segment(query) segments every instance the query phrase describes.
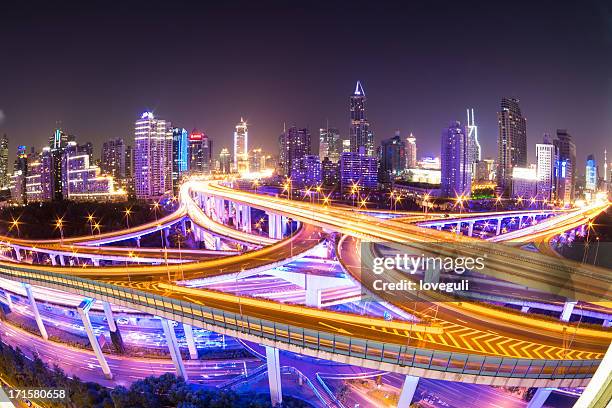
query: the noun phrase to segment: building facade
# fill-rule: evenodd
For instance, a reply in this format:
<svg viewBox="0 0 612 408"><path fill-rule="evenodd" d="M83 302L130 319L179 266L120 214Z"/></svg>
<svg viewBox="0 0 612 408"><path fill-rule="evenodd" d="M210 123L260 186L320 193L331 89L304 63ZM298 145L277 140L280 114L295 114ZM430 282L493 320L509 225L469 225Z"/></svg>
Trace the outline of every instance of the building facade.
<svg viewBox="0 0 612 408"><path fill-rule="evenodd" d="M240 122L235 126L234 137L233 165L235 170L240 173L249 171L248 152L248 125L241 116Z"/></svg>
<svg viewBox="0 0 612 408"><path fill-rule="evenodd" d="M135 195L137 199L157 199L172 191L172 143L173 137L171 123L165 120L155 118L152 112L145 112L135 123L134 171Z"/></svg>
<svg viewBox="0 0 612 408"><path fill-rule="evenodd" d="M472 162L470 138L467 136L466 128L458 121L451 123L448 128L442 132L441 141L441 197L469 196L471 192L471 172L473 164Z"/></svg>
<svg viewBox="0 0 612 408"><path fill-rule="evenodd" d="M536 144L537 192L536 196L538 200L543 200L550 201L556 199L556 167L558 159L558 149L552 142L549 135L544 135L543 143Z"/></svg>
<svg viewBox="0 0 612 408"><path fill-rule="evenodd" d="M340 184L341 190L345 192L350 190L353 185L358 185L360 189L376 189L378 185L378 159L374 156L370 156L366 154L365 147L361 147L360 152L350 152L342 153L340 160Z"/></svg>
<svg viewBox="0 0 612 408"><path fill-rule="evenodd" d="M279 138L279 174L282 176L290 177L292 170L298 164L298 160L307 155L311 155L311 142L310 133L307 128L298 128L294 125L283 132Z"/></svg>
<svg viewBox="0 0 612 408"><path fill-rule="evenodd" d="M590 192L594 192L597 190L598 178L597 165L594 154L588 155L586 160L585 177L585 190Z"/></svg>
<svg viewBox="0 0 612 408"><path fill-rule="evenodd" d="M10 182L10 178L8 166L9 162L9 153L8 138L5 133L0 140L0 188L7 188Z"/></svg>
<svg viewBox="0 0 612 408"><path fill-rule="evenodd" d="M563 199L564 202L570 202L574 200L575 194L576 172L577 168L576 155L576 146L571 135L566 129L557 129L556 134L556 138L553 142L558 149L559 159L561 161L560 166L564 167L566 174L571 178L569 183L564 182L564 188L570 188L569 198Z"/></svg>
<svg viewBox="0 0 612 408"><path fill-rule="evenodd" d="M398 129L393 137L383 140L380 147L379 154L379 181L382 183L389 183L404 172L406 163L405 143L400 136L400 133Z"/></svg>
<svg viewBox="0 0 612 408"><path fill-rule="evenodd" d="M410 135L406 140L405 146L406 166L407 169L413 168L417 168L417 148L416 139L411 132Z"/></svg>
<svg viewBox="0 0 612 408"><path fill-rule="evenodd" d="M374 156L374 134L370 131L370 127L366 113L366 96L360 81L357 81L354 93L349 97L350 111L350 128L349 132L350 150L352 152L358 153L361 147L363 147L367 156Z"/></svg>
<svg viewBox="0 0 612 408"><path fill-rule="evenodd" d="M322 162L326 156L332 161L336 162L339 160L342 149L342 141L338 129L328 127L324 128L319 128L319 157Z"/></svg>
<svg viewBox="0 0 612 408"><path fill-rule="evenodd" d="M527 163L527 146L526 119L522 115L518 100L513 98L502 98L500 112L498 112L498 140L497 181L498 193L503 194L508 194L511 192L512 178L512 168L516 166L521 167L526 167Z"/></svg>

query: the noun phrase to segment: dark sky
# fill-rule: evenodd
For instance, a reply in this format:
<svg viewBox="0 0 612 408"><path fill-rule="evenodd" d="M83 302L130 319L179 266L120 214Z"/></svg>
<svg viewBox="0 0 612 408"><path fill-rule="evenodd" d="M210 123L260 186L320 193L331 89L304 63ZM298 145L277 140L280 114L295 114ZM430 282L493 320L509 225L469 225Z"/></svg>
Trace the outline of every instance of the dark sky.
<svg viewBox="0 0 612 408"><path fill-rule="evenodd" d="M81 142L94 141L97 155L102 141L112 137L133 138L133 122L145 108L187 129L197 127L207 132L214 141L216 150L230 145L234 124L243 116L249 121L250 146L277 151L276 141L284 123L310 127L314 137L327 119L345 135L348 131L348 96L359 78L368 97L368 117L378 140L391 136L399 128L404 136L413 131L422 154L438 154L440 130L452 120L465 120L465 108L473 106L485 155L495 155L497 131L496 114L501 96L517 96L528 122L529 155L534 158L534 145L544 133L567 127L577 140L579 159L593 152L601 161L604 147L612 150L612 1L413 2L357 1L316 3L303 1L265 2L227 1L225 5L193 5L177 1L117 2L43 3L11 1L0 8L0 132L9 134L12 157L18 143L42 147L58 121Z"/></svg>

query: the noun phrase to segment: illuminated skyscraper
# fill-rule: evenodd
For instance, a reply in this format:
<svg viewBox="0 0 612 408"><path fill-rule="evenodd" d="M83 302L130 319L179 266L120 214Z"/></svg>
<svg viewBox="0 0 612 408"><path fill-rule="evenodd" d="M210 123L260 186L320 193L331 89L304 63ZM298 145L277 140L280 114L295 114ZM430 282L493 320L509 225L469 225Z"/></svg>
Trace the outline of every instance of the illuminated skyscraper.
<svg viewBox="0 0 612 408"><path fill-rule="evenodd" d="M564 179L564 184L563 186L566 190L569 189L569 194L564 201L569 202L573 200L575 195L575 183L577 167L576 156L576 146L571 136L566 129L557 129L556 134L556 138L553 142L558 149L559 159L562 164L567 182Z"/></svg>
<svg viewBox="0 0 612 408"><path fill-rule="evenodd" d="M220 169L219 169L222 174L229 174L231 171L230 165L231 161L230 153L228 148L222 148L219 157Z"/></svg>
<svg viewBox="0 0 612 408"><path fill-rule="evenodd" d="M152 112L145 112L135 123L134 173L136 199L156 199L172 191L172 130L170 122L160 119L156 119Z"/></svg>
<svg viewBox="0 0 612 408"><path fill-rule="evenodd" d="M176 127L172 129L172 180L173 190L175 194L178 192L179 183L182 174L188 171L189 167L188 154L188 133L186 129Z"/></svg>
<svg viewBox="0 0 612 408"><path fill-rule="evenodd" d="M188 168L190 172L201 173L208 173L211 171L212 151L212 142L204 132L193 129L189 136L188 161Z"/></svg>
<svg viewBox="0 0 612 408"><path fill-rule="evenodd" d="M379 154L379 181L382 183L388 183L392 181L404 171L406 163L405 150L405 142L401 139L399 130L397 130L395 136L384 140L381 143Z"/></svg>
<svg viewBox="0 0 612 408"><path fill-rule="evenodd" d="M410 135L406 140L405 146L406 152L406 168L417 168L417 150L416 139L411 132Z"/></svg>
<svg viewBox="0 0 612 408"><path fill-rule="evenodd" d="M519 100L511 98L502 98L501 103L501 109L498 113L498 126L499 130L498 139L498 155L497 180L498 192L501 194L510 194L511 190L512 168L516 166L521 167L526 167L527 163L527 149L526 120L522 115L519 105Z"/></svg>
<svg viewBox="0 0 612 408"><path fill-rule="evenodd" d="M292 126L281 134L279 138L279 173L283 176L290 176L293 167L298 165L298 160L307 155L311 155L311 140L309 130L305 128L299 129L295 126Z"/></svg>
<svg viewBox="0 0 612 408"><path fill-rule="evenodd" d="M342 143L338 129L328 127L324 128L319 128L319 157L322 162L326 156L333 162L337 162L339 160L340 154L342 150Z"/></svg>
<svg viewBox="0 0 612 408"><path fill-rule="evenodd" d="M441 197L454 197L462 195L470 196L471 190L471 175L472 165L470 153L471 152L470 139L467 135L465 127L458 121L451 123L448 128L442 132L441 141Z"/></svg>
<svg viewBox="0 0 612 408"><path fill-rule="evenodd" d="M100 167L104 173L112 176L115 181L124 183L126 178L126 148L124 140L121 138L116 138L104 142L102 148L101 163Z"/></svg>
<svg viewBox="0 0 612 408"><path fill-rule="evenodd" d="M471 160L473 164L472 174L476 173L475 172L475 165L482 160L481 153L481 147L478 138L478 127L475 123L474 114L474 109L467 109L467 135L470 140L471 152L470 151Z"/></svg>
<svg viewBox="0 0 612 408"><path fill-rule="evenodd" d="M0 137L0 188L4 188L8 186L10 180L8 168L9 156L8 142L8 138L5 133L1 139Z"/></svg>
<svg viewBox="0 0 612 408"><path fill-rule="evenodd" d="M588 191L593 192L597 190L597 166L594 154L587 155L585 174L585 189Z"/></svg>
<svg viewBox="0 0 612 408"><path fill-rule="evenodd" d="M296 164L291 168L291 179L293 180L293 184L297 186L308 186L313 187L321 184L322 178L322 173L321 162L318 155L305 155L297 160Z"/></svg>
<svg viewBox="0 0 612 408"><path fill-rule="evenodd" d="M378 159L374 156L369 156L365 154L365 149L362 145L359 152L344 152L341 154L339 171L341 190L347 192L351 190L354 185L358 186L359 191L366 189L376 189L378 185L377 179L378 163Z"/></svg>
<svg viewBox="0 0 612 408"><path fill-rule="evenodd" d="M374 156L374 135L370 130L366 115L366 96L360 81L357 81L354 92L350 97L350 119L351 119L349 135L350 143L350 150L353 152L359 152L359 147L364 147L366 155L370 156Z"/></svg>
<svg viewBox="0 0 612 408"><path fill-rule="evenodd" d="M536 160L537 164L536 168L537 178L537 199L550 201L556 198L556 164L558 160L558 149L552 142L549 135L545 134L544 136L543 143L536 144Z"/></svg>
<svg viewBox="0 0 612 408"><path fill-rule="evenodd" d="M240 122L236 125L234 135L234 152L233 163L234 169L239 172L248 171L248 129L247 124L241 116Z"/></svg>
<svg viewBox="0 0 612 408"><path fill-rule="evenodd" d="M61 201L64 197L64 187L63 183L65 180L63 167L65 166L64 154L64 150L68 145L68 141L74 141L74 136L70 136L68 135L60 129L56 129L50 139L50 164L51 170L50 174L51 192L52 190L51 199L54 201Z"/></svg>

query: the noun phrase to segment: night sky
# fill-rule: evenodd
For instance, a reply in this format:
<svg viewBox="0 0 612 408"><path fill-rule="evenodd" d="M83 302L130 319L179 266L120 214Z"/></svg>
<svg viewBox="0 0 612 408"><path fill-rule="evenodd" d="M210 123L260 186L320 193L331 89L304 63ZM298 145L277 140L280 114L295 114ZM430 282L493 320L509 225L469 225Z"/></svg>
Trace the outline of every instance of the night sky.
<svg viewBox="0 0 612 408"><path fill-rule="evenodd" d="M56 2L32 3L0 6L0 132L9 134L12 162L17 144L35 145L39 150L58 123L81 142L94 141L98 157L102 141L115 136L133 140L133 122L148 109L182 127L203 129L214 141L216 151L231 146L233 127L242 115L249 122L250 145L277 152L277 139L284 122L310 128L314 139L326 121L348 135L348 97L359 78L368 97L368 118L378 141L391 136L399 128L404 136L413 131L422 154L438 154L440 131L452 120L465 120L465 108L474 107L485 156L495 156L497 132L496 114L501 96L518 97L527 120L530 159L543 133L567 127L577 141L580 164L590 152L602 161L604 146L612 152L612 1L413 2L330 2L251 2L231 1L215 6L193 6L183 2L131 2L127 5L110 5L111 1L80 5Z"/></svg>

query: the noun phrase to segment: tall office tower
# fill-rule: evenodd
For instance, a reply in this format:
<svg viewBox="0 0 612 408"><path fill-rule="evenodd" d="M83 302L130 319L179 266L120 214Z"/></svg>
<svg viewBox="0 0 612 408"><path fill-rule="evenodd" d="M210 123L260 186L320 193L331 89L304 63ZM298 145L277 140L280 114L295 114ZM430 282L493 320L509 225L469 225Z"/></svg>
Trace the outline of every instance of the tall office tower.
<svg viewBox="0 0 612 408"><path fill-rule="evenodd" d="M406 154L406 168L408 169L417 167L417 150L416 139L411 132L410 135L406 140L405 146Z"/></svg>
<svg viewBox="0 0 612 408"><path fill-rule="evenodd" d="M247 124L241 116L240 122L236 125L235 129L234 136L233 166L235 171L240 172L248 171L248 129Z"/></svg>
<svg viewBox="0 0 612 408"><path fill-rule="evenodd" d="M231 162L230 153L228 148L222 148L219 157L220 169L219 169L222 174L229 174L231 171Z"/></svg>
<svg viewBox="0 0 612 408"><path fill-rule="evenodd" d="M461 195L465 195L469 196L471 192L471 171L473 164L470 157L471 147L470 139L466 133L466 128L462 126L461 122L457 121L451 123L448 128L442 132L441 141L441 197L455 197Z"/></svg>
<svg viewBox="0 0 612 408"><path fill-rule="evenodd" d="M513 167L512 180L512 195L513 197L529 199L535 198L537 194L538 178L536 166L532 165L529 167L519 167L517 166Z"/></svg>
<svg viewBox="0 0 612 408"><path fill-rule="evenodd" d="M585 190L592 192L595 192L597 189L597 166L594 154L587 155L585 174Z"/></svg>
<svg viewBox="0 0 612 408"><path fill-rule="evenodd" d="M363 145L358 152L342 152L340 160L340 170L339 170L341 190L345 192L350 191L353 185L357 185L360 192L364 189L376 189L378 185L377 181L378 159L374 156L368 156Z"/></svg>
<svg viewBox="0 0 612 408"><path fill-rule="evenodd" d="M565 188L569 187L570 192L569 197L565 202L569 202L574 200L575 192L575 183L577 166L576 157L576 146L571 136L566 129L557 129L556 134L556 138L553 142L558 149L559 159L560 161L564 162L563 168L570 179L570 181L564 184Z"/></svg>
<svg viewBox="0 0 612 408"><path fill-rule="evenodd" d="M399 130L398 129L393 137L383 140L381 143L379 154L379 181L382 183L390 183L405 170L406 160L406 147L404 142L400 136Z"/></svg>
<svg viewBox="0 0 612 408"><path fill-rule="evenodd" d="M172 130L170 121L155 118L152 112L144 112L141 117L135 123L134 173L136 199L156 199L172 191Z"/></svg>
<svg viewBox="0 0 612 408"><path fill-rule="evenodd" d="M174 194L178 193L180 179L182 174L189 170L188 147L188 134L187 129L176 127L172 129L172 185Z"/></svg>
<svg viewBox="0 0 612 408"><path fill-rule="evenodd" d="M120 138L104 141L102 148L101 161L100 167L105 174L110 175L118 182L124 183L125 178L126 180L126 146L124 140Z"/></svg>
<svg viewBox="0 0 612 408"><path fill-rule="evenodd" d="M56 129L50 139L50 162L51 170L50 174L51 192L52 190L51 199L54 201L61 201L64 197L64 190L65 188L63 184L65 180L63 168L65 164L64 155L64 150L68 145L69 142L74 142L75 137L71 135L68 135L60 129Z"/></svg>
<svg viewBox="0 0 612 408"><path fill-rule="evenodd" d="M134 153L133 148L130 144L126 147L125 158L125 181L127 193L129 198L135 197L135 192L134 169Z"/></svg>
<svg viewBox="0 0 612 408"><path fill-rule="evenodd" d="M333 162L326 156L321 163L321 172L322 184L329 187L332 186L337 186L339 182L339 162Z"/></svg>
<svg viewBox="0 0 612 408"><path fill-rule="evenodd" d="M571 181L574 177L574 170L572 166L572 162L568 159L560 158L557 162L557 171L556 169L557 179L556 194L558 200L565 204L569 204L573 201L573 197L574 183Z"/></svg>
<svg viewBox="0 0 612 408"><path fill-rule="evenodd" d="M279 175L290 177L292 168L297 165L298 160L303 156L311 154L311 140L309 130L305 128L299 129L294 125L283 132L279 137Z"/></svg>
<svg viewBox="0 0 612 408"><path fill-rule="evenodd" d="M497 181L498 193L503 194L510 194L511 188L512 168L516 166L522 167L526 167L527 163L527 151L526 120L522 115L519 105L519 100L511 98L502 98L501 103L501 109L498 113L498 125L499 129L498 140L498 156Z"/></svg>
<svg viewBox="0 0 612 408"><path fill-rule="evenodd" d="M329 157L330 161L336 162L339 160L340 154L342 150L342 143L338 129L332 128L328 127L324 128L320 128L319 133L319 157L322 162L325 157Z"/></svg>
<svg viewBox="0 0 612 408"><path fill-rule="evenodd" d="M477 183L487 183L495 180L495 160L488 158L486 158L475 164L475 169L476 173L473 179L475 179Z"/></svg>
<svg viewBox="0 0 612 408"><path fill-rule="evenodd" d="M475 123L474 114L474 109L467 109L467 133L469 140L470 138L471 151L470 153L472 162L474 167L472 170L472 174L476 173L475 172L475 165L482 160L481 153L481 146L479 142L478 135L478 127Z"/></svg>
<svg viewBox="0 0 612 408"><path fill-rule="evenodd" d="M374 156L374 135L370 130L366 115L366 96L360 81L357 81L354 92L350 97L350 129L349 133L350 147L350 151L355 152L359 152L359 147L364 147L367 156Z"/></svg>
<svg viewBox="0 0 612 408"><path fill-rule="evenodd" d="M536 144L536 159L537 165L536 169L537 177L537 199L550 201L556 199L556 174L555 167L558 160L558 148L553 144L549 134L544 134L543 143Z"/></svg>
<svg viewBox="0 0 612 408"><path fill-rule="evenodd" d="M211 163L212 161L212 142L207 135L203 132L194 129L189 135L188 154L188 162L187 166L190 172L201 173L209 173L212 169Z"/></svg>
<svg viewBox="0 0 612 408"><path fill-rule="evenodd" d="M10 179L9 174L8 167L9 157L8 142L8 138L5 133L1 139L0 137L0 188L8 187Z"/></svg>
<svg viewBox="0 0 612 408"><path fill-rule="evenodd" d="M26 151L27 150L25 145L19 145L17 151L17 157L14 164L14 174L17 176L15 182L15 191L11 194L13 199L18 202L26 204L27 203L26 184L27 186L28 164L28 155Z"/></svg>
<svg viewBox="0 0 612 408"><path fill-rule="evenodd" d="M256 149L252 149L249 159L249 170L252 172L259 172L266 168L266 158L261 147Z"/></svg>
<svg viewBox="0 0 612 408"><path fill-rule="evenodd" d="M311 187L320 185L322 180L322 173L321 162L318 155L305 155L297 160L295 165L291 168L291 178L295 186L309 186Z"/></svg>

